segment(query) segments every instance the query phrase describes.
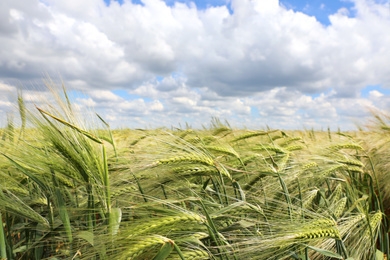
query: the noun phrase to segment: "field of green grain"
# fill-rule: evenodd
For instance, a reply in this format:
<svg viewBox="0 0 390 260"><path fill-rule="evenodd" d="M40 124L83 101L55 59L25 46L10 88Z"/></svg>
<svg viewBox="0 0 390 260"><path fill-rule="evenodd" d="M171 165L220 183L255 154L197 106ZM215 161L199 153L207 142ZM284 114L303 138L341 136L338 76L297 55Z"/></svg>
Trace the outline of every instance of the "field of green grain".
<svg viewBox="0 0 390 260"><path fill-rule="evenodd" d="M354 132L308 131L284 131L280 129L236 129L216 119L211 121L210 127L202 129L111 129L101 116L94 114L85 122L74 109L65 92L59 93L53 92L55 103L27 110L23 98L19 96L15 117L21 117L17 124L11 120L0 132L0 255L2 259L250 259L347 259L351 260L386 259L389 252L388 219L390 203L389 175L390 151L390 125L387 115L373 114L368 126Z"/></svg>

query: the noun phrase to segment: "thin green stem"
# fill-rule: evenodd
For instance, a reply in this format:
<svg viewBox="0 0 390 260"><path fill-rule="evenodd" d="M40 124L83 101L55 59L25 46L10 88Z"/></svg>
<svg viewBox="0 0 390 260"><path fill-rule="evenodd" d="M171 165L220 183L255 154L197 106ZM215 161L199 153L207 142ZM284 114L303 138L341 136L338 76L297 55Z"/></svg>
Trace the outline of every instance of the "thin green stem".
<svg viewBox="0 0 390 260"><path fill-rule="evenodd" d="M0 211L0 256L2 260L7 259L6 242L6 238L4 229L3 224L2 215Z"/></svg>

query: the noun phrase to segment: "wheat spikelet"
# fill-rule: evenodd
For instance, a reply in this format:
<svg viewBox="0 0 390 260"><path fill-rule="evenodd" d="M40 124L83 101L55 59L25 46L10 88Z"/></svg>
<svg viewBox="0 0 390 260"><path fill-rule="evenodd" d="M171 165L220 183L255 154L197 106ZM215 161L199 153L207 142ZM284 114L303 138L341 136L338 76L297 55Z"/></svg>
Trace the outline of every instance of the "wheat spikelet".
<svg viewBox="0 0 390 260"><path fill-rule="evenodd" d="M306 147L302 145L293 145L291 146L290 146L283 148L287 151L293 151L302 150Z"/></svg>
<svg viewBox="0 0 390 260"><path fill-rule="evenodd" d="M13 120L14 118L12 114L7 114L7 130L6 130L8 138L9 141L12 142L14 141L14 133L15 135L14 131L15 131Z"/></svg>
<svg viewBox="0 0 390 260"><path fill-rule="evenodd" d="M239 154L231 147L226 145L220 145L218 146L205 146L206 149L211 150L228 155L231 155L237 158L239 158Z"/></svg>
<svg viewBox="0 0 390 260"><path fill-rule="evenodd" d="M362 173L365 171L361 168L356 166L348 166L346 167L345 168L345 169L352 172L357 172Z"/></svg>
<svg viewBox="0 0 390 260"><path fill-rule="evenodd" d="M74 188L75 187L73 182L66 178L60 175L56 176L56 177L60 183L70 188Z"/></svg>
<svg viewBox="0 0 390 260"><path fill-rule="evenodd" d="M29 206L47 206L47 199L42 197L38 198L35 198L28 201Z"/></svg>
<svg viewBox="0 0 390 260"><path fill-rule="evenodd" d="M329 199L330 203L334 204L335 202L340 200L342 194L343 188L341 184L339 183L333 191Z"/></svg>
<svg viewBox="0 0 390 260"><path fill-rule="evenodd" d="M199 163L212 166L214 165L214 161L209 157L205 155L200 155L193 153L187 153L189 154L184 154L179 156L173 157L166 159L162 159L152 164L153 165L166 165L171 164L188 163L186 162L193 163Z"/></svg>
<svg viewBox="0 0 390 260"><path fill-rule="evenodd" d="M313 190L306 193L308 194L305 194L303 201L304 201L302 207L306 209L312 208L311 207L311 205L313 201L317 195L318 191L319 190L315 189Z"/></svg>
<svg viewBox="0 0 390 260"><path fill-rule="evenodd" d="M340 234L336 224L333 220L327 219L320 219L313 222L306 224L301 232L295 235L294 238L299 239L308 239L327 238L331 238L340 239Z"/></svg>
<svg viewBox="0 0 390 260"><path fill-rule="evenodd" d="M272 137L271 136L272 141L273 141L283 138L283 136L281 135L277 135Z"/></svg>
<svg viewBox="0 0 390 260"><path fill-rule="evenodd" d="M192 232L189 234L186 232L181 235L179 234L176 236L175 241L182 243L182 242L186 242L190 240L199 240L203 239L210 236L208 235L210 234L203 232Z"/></svg>
<svg viewBox="0 0 390 260"><path fill-rule="evenodd" d="M194 132L192 129L188 129L188 130L182 132L179 136L182 140L185 136L186 137L189 133L190 134Z"/></svg>
<svg viewBox="0 0 390 260"><path fill-rule="evenodd" d="M208 144L217 140L214 136L206 136L202 138L202 141L206 144Z"/></svg>
<svg viewBox="0 0 390 260"><path fill-rule="evenodd" d="M12 186L12 187L7 184L3 186L7 188L5 189L14 194L25 196L28 196L29 194L29 192L25 189L15 186Z"/></svg>
<svg viewBox="0 0 390 260"><path fill-rule="evenodd" d="M372 231L374 236L376 230L379 226L382 219L382 212L379 211L370 217L370 222L369 222L371 229L371 231L370 232L370 228L368 226L365 232L365 235L368 236L372 237L371 236L371 232Z"/></svg>
<svg viewBox="0 0 390 260"><path fill-rule="evenodd" d="M262 210L259 206L255 206L251 204L242 202L237 202L227 207L222 209L214 214L213 219L224 218L226 218L226 216L237 216L244 215L250 213L258 213L262 215L264 214Z"/></svg>
<svg viewBox="0 0 390 260"><path fill-rule="evenodd" d="M337 160L337 162L349 165L357 166L362 167L364 166L363 163L357 160L350 159L347 159L343 160Z"/></svg>
<svg viewBox="0 0 390 260"><path fill-rule="evenodd" d="M212 136L207 136L203 137L197 136L193 138L186 139L187 142L193 144L198 144L203 142L205 145L206 143L206 145L216 141L217 139L216 137Z"/></svg>
<svg viewBox="0 0 390 260"><path fill-rule="evenodd" d="M157 235L153 235L152 236L148 236L136 237L138 238L133 240L133 239L129 240L127 246L129 246L129 248L122 253L126 255L126 258L135 259L139 256L143 254L160 245L170 241L168 238L161 236ZM122 257L124 256L123 254Z"/></svg>
<svg viewBox="0 0 390 260"><path fill-rule="evenodd" d="M302 166L302 170L304 171L314 167L318 167L318 164L315 162L311 162L309 163L308 163Z"/></svg>
<svg viewBox="0 0 390 260"><path fill-rule="evenodd" d="M18 90L18 103L19 109L21 120L22 126L21 124L21 129L19 137L20 138L25 129L26 125L26 108L24 100L21 92L20 94Z"/></svg>
<svg viewBox="0 0 390 260"><path fill-rule="evenodd" d="M185 166L173 168L172 171L181 175L190 175L205 176L218 174L218 170L214 167L213 168L203 165L185 165Z"/></svg>
<svg viewBox="0 0 390 260"><path fill-rule="evenodd" d="M192 230L196 226L198 226L204 222L204 219L198 215L194 214L184 214L177 216L171 216L159 218L152 219L145 223L145 222L139 225L135 228L130 230L131 234L130 237L132 236L144 234L154 234L170 230L184 230L188 229Z"/></svg>
<svg viewBox="0 0 390 260"><path fill-rule="evenodd" d="M303 232L296 235L295 238L300 239L310 239L327 238L331 238L340 239L340 235L337 229L333 227L329 227L331 228L321 228L315 229L311 231Z"/></svg>
<svg viewBox="0 0 390 260"><path fill-rule="evenodd" d="M322 172L323 175L327 176L337 171L338 170L345 168L345 166L343 165L338 165L331 167Z"/></svg>
<svg viewBox="0 0 390 260"><path fill-rule="evenodd" d="M213 134L214 136L224 132L229 131L229 132L232 131L229 127L223 126L216 128L213 132Z"/></svg>
<svg viewBox="0 0 390 260"><path fill-rule="evenodd" d="M268 132L261 131L259 132L252 132L244 134L232 140L231 142L235 142L246 139L253 137L264 135L265 135L271 132Z"/></svg>
<svg viewBox="0 0 390 260"><path fill-rule="evenodd" d="M293 138L289 138L280 144L280 146L284 147L285 146L286 146L292 142L300 140L302 140L302 138L300 137L291 137Z"/></svg>
<svg viewBox="0 0 390 260"><path fill-rule="evenodd" d="M334 206L332 210L333 213L336 218L337 218L341 217L344 212L344 209L346 205L347 201L347 197L343 197L345 198L340 199Z"/></svg>
<svg viewBox="0 0 390 260"><path fill-rule="evenodd" d="M360 150L364 150L363 147L362 147L359 145L351 143L348 143L344 144L339 144L330 146L329 149L333 151L338 151L344 149L349 149Z"/></svg>

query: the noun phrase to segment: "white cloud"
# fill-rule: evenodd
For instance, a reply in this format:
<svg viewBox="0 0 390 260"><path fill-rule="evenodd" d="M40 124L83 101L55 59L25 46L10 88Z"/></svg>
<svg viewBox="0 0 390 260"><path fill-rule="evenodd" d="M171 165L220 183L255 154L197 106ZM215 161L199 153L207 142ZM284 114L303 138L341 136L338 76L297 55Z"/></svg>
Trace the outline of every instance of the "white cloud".
<svg viewBox="0 0 390 260"><path fill-rule="evenodd" d="M90 90L92 91L88 91L88 95L91 97L95 100L99 101L103 101L116 102L121 101L124 99L119 96L115 94L110 91L106 90Z"/></svg>
<svg viewBox="0 0 390 260"><path fill-rule="evenodd" d="M139 99L129 100L124 101L124 102L113 104L112 108L115 110L119 110L119 112L124 113L128 113L131 115L135 115L140 116L147 115L155 111L162 111L164 108L163 104L159 101L157 100L146 102L144 99L140 98Z"/></svg>
<svg viewBox="0 0 390 260"><path fill-rule="evenodd" d="M353 118L366 113L364 108L374 106L385 108L388 95L372 90L367 98L360 98L360 90L369 85L380 85L384 88L390 88L390 75L388 67L390 39L390 17L388 1L354 0L354 10L343 8L329 17L331 25L325 26L312 17L282 6L276 1L231 0L232 14L226 6L210 7L199 11L194 4L177 4L168 7L162 0L144 0L142 5L126 1L121 5L114 1L107 7L103 1L51 0L7 0L0 3L0 80L15 85L20 82L25 85L39 81L43 73L60 74L73 88L85 91L89 98L79 100L80 104L108 109L106 114L113 120L123 120L123 113L129 113L134 116L160 116L153 122L165 122L186 116L197 122L202 122L211 116L242 117L249 116L257 107L260 118L284 125L300 125L304 119L314 124L342 122L343 118ZM112 93L113 89L122 89L133 95L140 96L130 100ZM34 94L26 94L32 100L38 99ZM332 87L333 93L326 93ZM8 102L3 97L0 102ZM4 88L0 83L1 94Z"/></svg>
<svg viewBox="0 0 390 260"><path fill-rule="evenodd" d="M15 87L10 85L6 84L0 82L0 89L1 93L5 93L4 94L7 92L12 93L14 90L15 92Z"/></svg>
<svg viewBox="0 0 390 260"><path fill-rule="evenodd" d="M370 91L369 94L370 97L376 99L374 98L379 98L384 96L384 94L378 91L374 90L372 91Z"/></svg>
<svg viewBox="0 0 390 260"><path fill-rule="evenodd" d="M164 107L162 103L160 101L156 100L152 102L151 103L149 106L150 111L163 111Z"/></svg>
<svg viewBox="0 0 390 260"><path fill-rule="evenodd" d="M7 110L11 108L13 104L11 102L7 101L1 101L0 99L0 110L6 111Z"/></svg>
<svg viewBox="0 0 390 260"><path fill-rule="evenodd" d="M192 106L196 105L197 102L195 100L185 97L174 97L173 99L172 97L172 102L182 105L187 105Z"/></svg>
<svg viewBox="0 0 390 260"><path fill-rule="evenodd" d="M77 98L76 100L78 103L79 104L85 107L89 108L94 107L96 106L96 102L90 98L86 99L81 98Z"/></svg>

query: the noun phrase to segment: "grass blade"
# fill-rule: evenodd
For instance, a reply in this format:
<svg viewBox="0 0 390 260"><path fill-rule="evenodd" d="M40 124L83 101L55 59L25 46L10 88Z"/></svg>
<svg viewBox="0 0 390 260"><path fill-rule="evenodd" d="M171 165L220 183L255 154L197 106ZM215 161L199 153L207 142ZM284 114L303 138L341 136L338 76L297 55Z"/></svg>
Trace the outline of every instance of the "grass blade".
<svg viewBox="0 0 390 260"><path fill-rule="evenodd" d="M173 241L169 241L165 243L164 244L160 250L157 254L153 259L154 260L163 260L167 258L174 248L174 243Z"/></svg>

